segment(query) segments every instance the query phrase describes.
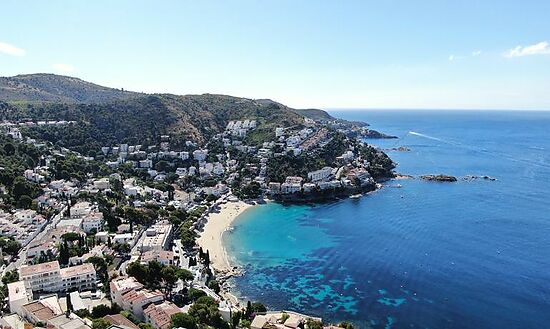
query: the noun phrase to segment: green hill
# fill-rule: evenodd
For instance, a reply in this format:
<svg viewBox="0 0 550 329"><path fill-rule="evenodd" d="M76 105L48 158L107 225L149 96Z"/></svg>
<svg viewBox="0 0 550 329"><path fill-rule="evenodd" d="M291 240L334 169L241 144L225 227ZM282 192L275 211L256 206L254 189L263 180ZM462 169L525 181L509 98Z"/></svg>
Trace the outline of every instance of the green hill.
<svg viewBox="0 0 550 329"><path fill-rule="evenodd" d="M120 143L156 143L161 135L170 135L173 144L183 144L187 139L203 144L214 135L223 131L230 120L254 119L258 121L258 127L252 135L251 139L261 141L262 136L273 131L276 126L293 126L303 123L303 117L284 105L272 101L266 102L232 96L207 94L199 95L143 94L118 90L101 86L75 78L46 74L35 74L4 78L0 78L0 117L5 120L20 121L58 120L77 121L69 130L65 127L47 126L34 127L26 129L31 137L49 140L61 146L70 148L85 154L93 154L102 146Z"/></svg>
<svg viewBox="0 0 550 329"><path fill-rule="evenodd" d="M72 77L50 74L28 74L11 77L0 77L0 100L9 101L44 102L87 103L102 103L111 101L136 97L142 94L111 88L101 86Z"/></svg>

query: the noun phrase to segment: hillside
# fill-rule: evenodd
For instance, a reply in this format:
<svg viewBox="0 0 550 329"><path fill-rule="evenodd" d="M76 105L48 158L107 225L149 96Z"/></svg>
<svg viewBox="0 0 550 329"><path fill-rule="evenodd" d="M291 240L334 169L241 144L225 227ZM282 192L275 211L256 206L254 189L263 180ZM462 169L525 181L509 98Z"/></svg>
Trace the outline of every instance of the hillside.
<svg viewBox="0 0 550 329"><path fill-rule="evenodd" d="M102 103L131 98L138 96L142 94L101 86L72 77L49 74L27 74L10 77L0 77L0 100L7 101L48 102L79 103Z"/></svg>
<svg viewBox="0 0 550 329"><path fill-rule="evenodd" d="M253 119L258 121L258 127L251 135L251 139L260 141L265 134L272 133L276 126L293 126L303 123L303 118L284 105L273 102L264 103L248 99L229 96L208 94L200 95L142 94L117 91L85 82L79 79L39 74L35 78L25 77L35 85L48 85L48 90L55 91L57 95L63 95L63 101L37 101L37 96L51 95L40 92L45 89L31 87L27 84L18 85L17 92L8 91L9 97L0 99L0 117L6 120L17 121L64 120L78 122L70 128L51 126L37 126L26 129L31 137L48 140L60 146L66 147L88 155L94 155L103 146L124 142L132 143L155 144L162 134L170 135L173 145L183 145L186 140L193 140L203 145L215 134L223 131L230 120ZM75 95L76 89L80 90L79 99L94 100L105 90L103 99L115 98L108 102L77 102L75 98L70 99L69 95ZM59 87L44 81L61 81ZM82 87L75 89L71 81ZM2 78L6 81L12 78Z"/></svg>
<svg viewBox="0 0 550 329"><path fill-rule="evenodd" d="M294 111L299 114L310 119L318 121L330 121L337 120L337 119L333 117L328 113L326 111L318 109L295 109Z"/></svg>
<svg viewBox="0 0 550 329"><path fill-rule="evenodd" d="M71 128L51 126L39 126L27 129L29 136L47 140L58 145L76 150L84 154L94 155L102 146L120 143L132 143L155 144L162 135L170 135L172 144L183 145L187 139L204 144L214 135L223 131L230 120L255 119L258 123L258 127L247 135L247 142L254 145L260 145L264 140L273 140L275 127L288 127L303 124L304 116L319 121L331 121L340 126L365 126L365 122L360 124L334 118L324 111L314 109L296 110L274 101L267 99L256 100L223 95L204 94L200 95L142 94L100 86L77 78L48 74L31 74L12 77L0 77L0 116L3 120L22 121L58 120L75 121L76 125Z"/></svg>

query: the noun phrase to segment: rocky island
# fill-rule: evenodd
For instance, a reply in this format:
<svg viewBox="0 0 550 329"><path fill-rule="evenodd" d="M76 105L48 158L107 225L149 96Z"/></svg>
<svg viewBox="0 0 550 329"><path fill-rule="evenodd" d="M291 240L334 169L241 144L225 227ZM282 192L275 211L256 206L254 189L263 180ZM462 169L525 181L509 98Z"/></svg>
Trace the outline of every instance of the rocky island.
<svg viewBox="0 0 550 329"><path fill-rule="evenodd" d="M446 182L456 182L457 180L457 178L453 176L442 174L438 174L436 175L424 175L420 176L421 179L429 181Z"/></svg>

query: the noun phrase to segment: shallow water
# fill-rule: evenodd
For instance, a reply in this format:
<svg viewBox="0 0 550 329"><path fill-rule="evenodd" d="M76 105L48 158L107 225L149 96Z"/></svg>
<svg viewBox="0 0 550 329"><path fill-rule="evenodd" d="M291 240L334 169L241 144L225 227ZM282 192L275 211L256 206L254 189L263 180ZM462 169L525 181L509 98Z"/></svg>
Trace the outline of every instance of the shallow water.
<svg viewBox="0 0 550 329"><path fill-rule="evenodd" d="M352 320L360 327L393 328L545 328L550 322L550 164L550 112L496 112L363 111L332 113L342 118L367 121L375 129L398 136L399 140L368 140L384 148L407 146L411 152L388 152L399 165L396 171L413 175L443 173L457 176L484 175L496 177L497 181L476 180L442 183L408 180L388 182L383 189L364 197L312 206L263 205L247 211L234 222L235 230L224 235L224 242L233 260L246 267L246 274L234 281L239 293L246 298L263 301L270 307L298 310L322 317L327 321Z"/></svg>

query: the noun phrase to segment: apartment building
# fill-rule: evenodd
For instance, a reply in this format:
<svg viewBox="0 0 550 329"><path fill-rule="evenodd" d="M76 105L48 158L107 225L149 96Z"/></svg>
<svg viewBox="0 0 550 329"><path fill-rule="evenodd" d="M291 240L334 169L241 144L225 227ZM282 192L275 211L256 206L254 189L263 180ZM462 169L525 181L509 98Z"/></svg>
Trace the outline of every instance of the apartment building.
<svg viewBox="0 0 550 329"><path fill-rule="evenodd" d="M92 264L85 264L61 269L58 261L54 261L35 265L23 266L19 271L19 277L24 283L26 288L32 291L55 292L67 291L71 289L85 290L94 288L96 281L96 272Z"/></svg>

